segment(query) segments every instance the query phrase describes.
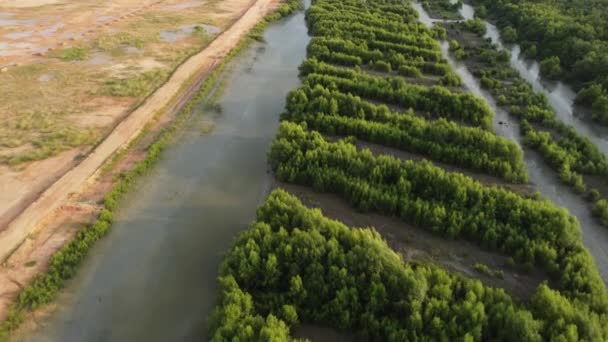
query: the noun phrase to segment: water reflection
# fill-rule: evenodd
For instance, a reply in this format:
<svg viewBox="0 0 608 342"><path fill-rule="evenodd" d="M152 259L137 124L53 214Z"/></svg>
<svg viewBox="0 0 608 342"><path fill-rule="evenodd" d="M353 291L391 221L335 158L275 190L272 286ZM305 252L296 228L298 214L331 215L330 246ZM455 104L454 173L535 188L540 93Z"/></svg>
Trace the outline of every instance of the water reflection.
<svg viewBox="0 0 608 342"><path fill-rule="evenodd" d="M254 46L240 58L234 61L227 86L219 102L222 112L213 119L211 114L194 116L179 141L167 150L150 175L141 180L135 191L129 195L116 219L112 232L92 250L91 255L57 301L59 307L52 316L39 322L41 326L29 336L24 337L27 341L201 341L206 337L206 318L215 303L218 292L216 277L220 261L238 233L247 227L254 217L256 208L266 196L272 183L267 171L266 154L278 125L278 114L283 110L287 91L299 86L298 67L305 56L308 39L303 13L298 13L267 29L264 46ZM204 120L213 120L215 128L212 132L203 131Z"/></svg>
<svg viewBox="0 0 608 342"><path fill-rule="evenodd" d="M523 56L520 46L516 44L507 44L503 43L499 30L496 26L489 22L485 21L487 29L485 37L490 39L494 43L510 52L511 56L510 65L519 72L520 76L531 84L535 91L545 94L551 106L555 111L558 118L565 123L574 127L578 133L590 139L601 150L604 155L608 156L608 128L595 124L591 122L589 113L585 109L578 107L574 104L576 93L572 88L562 82L556 82L542 79L538 62L533 60L527 59ZM470 5L465 3L460 10L461 16L465 19L470 19L474 17L475 9Z"/></svg>
<svg viewBox="0 0 608 342"><path fill-rule="evenodd" d="M584 243L594 257L599 270L604 280L608 281L608 229L598 224L591 214L588 203L572 191L569 187L562 184L557 177L555 171L550 168L543 162L541 157L533 151L525 150L525 159L530 181L541 194L559 206L564 207L579 220L583 234L582 239ZM521 136L518 121L497 105L492 95L482 89L478 81L465 65L452 57L449 52L449 46L448 42L441 42L441 52L455 71L461 78L466 88L476 95L484 98L496 114L493 126L495 133L508 138L523 146L523 140ZM530 77L535 73L537 86L545 88L538 80L538 67L536 63L526 65L526 61L518 57L512 58L512 64L517 65L523 69L516 68L522 73L522 69ZM554 87L553 94L550 98L551 104L560 103L568 103L569 99L558 99L562 91L567 95L570 90L566 87ZM420 4L413 7L418 11L420 20L429 27L440 20L431 19ZM488 26L488 37L494 37L497 43L502 44L498 30L492 24L493 30ZM464 4L469 10L461 10L461 14L472 17L470 10L471 6ZM602 138L602 142L606 143L606 138ZM586 123L585 128L589 129Z"/></svg>

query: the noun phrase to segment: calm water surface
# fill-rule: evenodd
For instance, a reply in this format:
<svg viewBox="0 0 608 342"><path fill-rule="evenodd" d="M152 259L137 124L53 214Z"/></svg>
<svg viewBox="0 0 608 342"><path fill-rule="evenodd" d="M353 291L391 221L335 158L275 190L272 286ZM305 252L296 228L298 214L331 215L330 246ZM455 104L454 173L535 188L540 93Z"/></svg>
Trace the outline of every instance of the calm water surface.
<svg viewBox="0 0 608 342"><path fill-rule="evenodd" d="M540 155L531 150L525 149L525 159L530 181L542 195L549 199L559 206L564 207L580 221L583 242L594 257L599 270L605 281L608 281L608 229L598 224L592 215L588 204L569 187L562 184L555 172L544 163ZM517 69L524 78L532 80L535 90L547 92L550 103L556 110L560 119L566 116L565 122L574 126L580 134L590 137L604 151L602 141L608 141L608 134L601 137L592 134L592 124L572 115L573 92L561 83L551 90L547 86L538 76L538 66L533 63L525 61L512 52L511 65ZM448 42L441 42L441 50L443 55L461 78L466 88L476 95L484 98L495 113L494 124L494 131L498 134L508 138L523 146L523 140L520 134L519 122L502 109L498 107L492 95L482 89L478 81L468 69L466 65L456 60L450 55ZM430 18L428 14L421 5L416 3L414 7L419 14L419 19L429 27L440 20ZM486 22L488 29L487 37L500 44L500 34L494 25ZM464 4L460 14L466 19L474 17L474 10L470 5ZM597 128L598 132L603 129Z"/></svg>
<svg viewBox="0 0 608 342"><path fill-rule="evenodd" d="M297 68L305 56L308 39L303 13L298 13L268 28L265 35L266 45L256 44L234 61L228 84L219 103L224 111L213 120L214 130L206 135L202 133L213 114L199 114L192 118L180 141L166 151L162 160L128 197L109 236L99 243L58 301L59 307L38 329L22 339L28 341L195 341L206 340L206 319L217 299L216 275L222 255L230 246L237 233L244 230L254 217L256 207L263 201L271 185L266 162L266 154L278 126L278 115L283 110L286 93L299 84Z"/></svg>

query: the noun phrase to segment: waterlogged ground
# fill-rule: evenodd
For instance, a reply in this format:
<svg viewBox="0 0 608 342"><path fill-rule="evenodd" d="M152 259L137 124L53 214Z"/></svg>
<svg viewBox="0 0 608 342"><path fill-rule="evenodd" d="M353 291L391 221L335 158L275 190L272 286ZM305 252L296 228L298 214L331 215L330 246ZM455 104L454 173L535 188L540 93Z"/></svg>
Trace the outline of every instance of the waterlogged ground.
<svg viewBox="0 0 608 342"><path fill-rule="evenodd" d="M60 298L58 308L31 333L19 339L26 341L158 341L200 340L205 335L206 318L214 305L217 293L216 278L220 259L240 230L244 230L254 217L256 206L263 201L271 186L265 156L278 125L278 115L283 109L287 91L298 86L297 68L303 59L308 39L303 13L299 13L271 27L266 32L266 45L256 44L233 63L234 67L220 101L221 113L200 113L190 122L179 143L167 150L163 159L127 199L110 235L95 248L75 280L71 282Z"/></svg>

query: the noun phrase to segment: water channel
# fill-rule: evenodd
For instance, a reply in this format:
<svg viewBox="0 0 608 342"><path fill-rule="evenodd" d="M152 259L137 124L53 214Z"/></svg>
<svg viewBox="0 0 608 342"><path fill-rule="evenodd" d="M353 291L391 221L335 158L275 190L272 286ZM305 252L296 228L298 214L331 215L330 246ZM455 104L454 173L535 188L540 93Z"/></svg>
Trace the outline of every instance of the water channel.
<svg viewBox="0 0 608 342"><path fill-rule="evenodd" d="M267 171L266 154L278 126L278 115L283 110L287 91L299 86L298 67L304 58L308 39L303 13L299 12L267 29L265 35L266 44L255 44L232 63L227 85L219 102L223 112L213 119L214 131L202 134L201 127L208 126L211 114L199 113L193 117L186 130L175 144L165 152L162 159L126 199L110 234L96 246L74 280L69 283L57 302L57 309L23 340L28 341L201 341L206 337L206 320L217 298L216 278L222 255L229 247L239 231L244 230L254 218L256 208L265 198L271 185L271 177Z"/></svg>
<svg viewBox="0 0 608 342"><path fill-rule="evenodd" d="M230 246L234 238L253 219L256 207L265 197L271 185L265 156L278 124L278 114L283 110L286 92L298 85L297 68L305 56L308 37L303 13L299 12L267 29L265 35L266 44L256 44L232 62L233 68L228 77L228 84L219 102L223 113L216 115L200 113L194 116L179 141L166 151L161 161L127 198L110 234L96 246L76 277L62 293L52 314L40 321L37 328L22 338L26 341L178 341L202 340L206 334L206 320L217 298L216 274L222 255ZM608 278L608 230L598 225L591 216L587 205L566 186L561 185L554 172L534 153L526 150L526 161L531 180L542 194L577 216L582 225L584 242L593 254L604 278ZM446 46L441 49L471 91L485 98L496 112L495 131L520 143L518 122L498 108L490 95L483 91L465 66L450 58ZM420 6L415 6L426 24L433 24ZM200 127L207 127L212 117L213 131L205 134Z"/></svg>
<svg viewBox="0 0 608 342"><path fill-rule="evenodd" d="M608 229L600 225L592 215L589 205L581 196L575 194L571 188L562 184L558 178L556 172L543 162L540 155L529 149L525 149L525 159L530 181L541 194L556 204L567 209L570 213L578 218L581 226L583 242L594 257L599 270L605 282L608 282ZM556 111L560 119L573 126L581 134L588 137L599 146L604 153L608 155L608 134L600 135L603 128L598 128L587 121L573 115L573 102L575 94L571 89L561 83L556 84L555 87L539 78L537 63L523 60L519 53L517 46L511 48L503 46L512 53L511 65L519 71L522 77L532 83L536 91L542 91L546 93L550 103ZM523 146L518 120L512 117L505 111L499 107L491 94L482 89L478 81L463 63L456 60L450 55L448 42L441 42L442 54L461 78L466 88L476 95L484 98L496 114L493 127L496 133L512 140ZM420 21L430 27L441 20L431 18L419 3L413 3L414 7L418 12ZM488 28L486 37L502 45L498 29L490 23L486 22ZM459 13L466 19L474 17L474 10L472 6L464 4Z"/></svg>
<svg viewBox="0 0 608 342"><path fill-rule="evenodd" d="M538 62L534 60L526 59L522 54L520 46L516 44L503 44L499 30L495 25L485 20L487 31L484 38L490 38L493 43L510 52L511 57L510 61L511 67L518 71L521 77L530 83L535 91L544 93L559 119L565 123L572 126L582 135L588 138L608 157L608 128L591 122L590 115L585 115L586 110L575 105L576 92L570 87L562 82L551 81L544 79L540 76L540 67ZM459 12L464 19L469 19L474 18L475 11L472 5L464 3Z"/></svg>

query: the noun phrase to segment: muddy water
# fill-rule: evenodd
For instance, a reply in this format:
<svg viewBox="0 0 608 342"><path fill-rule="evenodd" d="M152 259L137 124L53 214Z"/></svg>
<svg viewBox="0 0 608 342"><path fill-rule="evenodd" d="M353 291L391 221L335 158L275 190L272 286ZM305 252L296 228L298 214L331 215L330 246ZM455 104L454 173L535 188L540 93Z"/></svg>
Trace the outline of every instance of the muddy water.
<svg viewBox="0 0 608 342"><path fill-rule="evenodd" d="M605 281L608 282L608 229L600 226L592 216L588 204L568 187L562 184L557 177L556 172L549 168L535 152L525 149L525 159L530 181L542 195L546 197L559 206L566 208L570 213L578 218L581 226L583 242L594 257L599 270ZM495 132L512 140L523 146L523 140L520 134L519 122L510 116L507 112L498 107L492 95L482 89L479 83L466 66L453 58L449 53L449 46L447 42L442 42L441 47L443 55L461 78L465 86L473 93L484 98L495 112L494 127ZM428 26L432 26L437 20L431 19L421 6L414 6L419 14L420 20ZM466 10L460 11L464 18L473 16L471 7L465 4ZM584 131L578 130L579 127L575 126L580 134L587 135ZM552 106L557 100L551 100ZM493 36L499 33L494 31ZM608 136L601 139L608 139Z"/></svg>
<svg viewBox="0 0 608 342"><path fill-rule="evenodd" d="M42 322L40 327L23 340L30 341L163 341L204 340L206 335L206 318L211 311L217 296L216 276L220 259L240 230L244 230L254 217L256 207L264 200L271 184L266 162L266 153L278 126L278 115L283 109L287 91L298 86L297 68L303 59L308 39L303 13L298 13L266 30L266 44L254 46L243 56L234 61L227 85L219 102L223 113L204 115L192 120L178 142L166 151L162 160L127 198L110 235L96 246L74 280L69 284L58 302L58 309ZM206 135L204 129L212 117L214 130Z"/></svg>

